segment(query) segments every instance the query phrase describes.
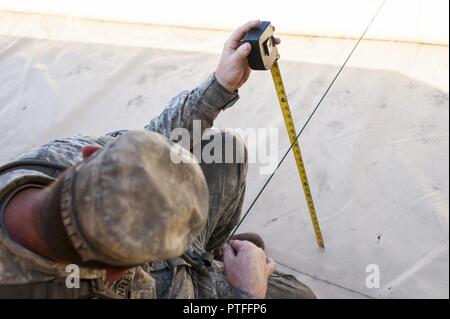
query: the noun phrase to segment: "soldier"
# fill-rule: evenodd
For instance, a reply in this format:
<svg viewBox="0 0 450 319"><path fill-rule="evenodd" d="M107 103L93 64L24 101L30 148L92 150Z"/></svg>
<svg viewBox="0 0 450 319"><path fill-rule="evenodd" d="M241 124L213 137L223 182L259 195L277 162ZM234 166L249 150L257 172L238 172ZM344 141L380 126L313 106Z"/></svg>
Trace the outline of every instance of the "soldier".
<svg viewBox="0 0 450 319"><path fill-rule="evenodd" d="M239 220L244 197L247 166L247 152L243 141L231 131L214 131L213 138L233 139L235 156L244 160L232 163L216 162L210 163L196 162L189 151L182 148L169 139L173 128L184 128L192 132L194 120L200 122L202 131L211 128L214 120L222 110L233 105L238 99L237 91L251 74L246 59L251 49L248 44L242 44L241 39L249 30L258 26L259 21L251 21L238 28L226 43L217 70L193 91L181 93L171 100L160 115L150 121L143 131L119 131L99 137L80 136L56 140L20 155L12 162L0 168L0 298L274 298L314 298L312 291L291 276L275 272L275 262L265 255L263 242L257 235L244 234L227 243L228 236ZM76 265L79 283L75 289L66 284L68 276L66 265Z"/></svg>

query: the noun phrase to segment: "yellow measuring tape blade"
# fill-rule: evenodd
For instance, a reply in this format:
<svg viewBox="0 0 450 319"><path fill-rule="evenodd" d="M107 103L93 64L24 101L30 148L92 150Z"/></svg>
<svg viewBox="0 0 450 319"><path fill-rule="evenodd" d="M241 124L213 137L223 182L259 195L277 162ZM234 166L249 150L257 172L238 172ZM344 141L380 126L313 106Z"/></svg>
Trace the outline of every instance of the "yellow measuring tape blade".
<svg viewBox="0 0 450 319"><path fill-rule="evenodd" d="M319 223L314 205L312 196L306 173L300 148L297 140L296 139L297 135L289 105L278 64L276 61L271 68L272 77L278 97L284 120L296 162L298 171L300 177L310 214L318 246L324 248L324 242L320 228Z"/></svg>

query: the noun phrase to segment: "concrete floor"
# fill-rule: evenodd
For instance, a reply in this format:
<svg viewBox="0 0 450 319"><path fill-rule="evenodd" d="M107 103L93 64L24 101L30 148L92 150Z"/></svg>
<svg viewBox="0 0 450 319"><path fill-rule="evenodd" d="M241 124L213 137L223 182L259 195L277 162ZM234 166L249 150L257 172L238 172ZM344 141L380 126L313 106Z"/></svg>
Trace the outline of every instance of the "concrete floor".
<svg viewBox="0 0 450 319"><path fill-rule="evenodd" d="M324 250L317 248L304 198L292 155L288 156L242 226L242 231L256 231L266 239L269 254L277 260L280 269L294 274L311 286L320 298L449 298L449 170L449 151L448 47L393 42L363 41L299 139L326 245ZM229 33L89 21L0 12L0 124L2 135L0 142L0 163L4 163L18 153L54 138L79 134L101 134L119 129L140 129L180 90L193 88L214 70L224 41ZM280 66L296 124L299 130L356 42L351 40L282 36ZM239 128L278 128L278 153L280 159L289 145L269 72L255 72L240 92L241 99L235 106L222 113L216 123L216 127ZM260 172L260 163L250 164L245 210L269 176ZM369 263L380 267L380 288L367 288L365 284Z"/></svg>

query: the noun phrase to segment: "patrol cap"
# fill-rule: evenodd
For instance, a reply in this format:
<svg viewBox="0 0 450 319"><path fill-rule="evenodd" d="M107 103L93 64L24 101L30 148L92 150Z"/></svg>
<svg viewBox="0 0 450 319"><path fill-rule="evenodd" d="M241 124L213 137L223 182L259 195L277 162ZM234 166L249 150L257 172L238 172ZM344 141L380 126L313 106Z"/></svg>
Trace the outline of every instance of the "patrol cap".
<svg viewBox="0 0 450 319"><path fill-rule="evenodd" d="M177 147L177 152L172 152L174 145L161 134L145 131L131 131L96 152L88 159L66 171L62 177L61 204L62 221L72 243L83 261L95 261L116 266L127 266L172 258L181 255L195 239L206 221L208 214L208 188L203 172L187 150ZM175 162L171 156L178 156Z"/></svg>

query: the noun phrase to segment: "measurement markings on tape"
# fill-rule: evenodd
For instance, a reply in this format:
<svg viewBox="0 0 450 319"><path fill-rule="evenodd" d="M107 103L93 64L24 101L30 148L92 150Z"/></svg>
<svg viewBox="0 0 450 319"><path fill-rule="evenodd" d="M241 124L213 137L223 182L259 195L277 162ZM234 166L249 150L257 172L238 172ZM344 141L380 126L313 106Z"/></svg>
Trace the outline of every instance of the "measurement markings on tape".
<svg viewBox="0 0 450 319"><path fill-rule="evenodd" d="M318 246L324 247L324 242L319 223L314 204L305 168L301 151L297 138L297 134L291 112L278 64L279 63L275 61L271 69L272 76L285 124L288 134L300 178L307 203L315 234Z"/></svg>

